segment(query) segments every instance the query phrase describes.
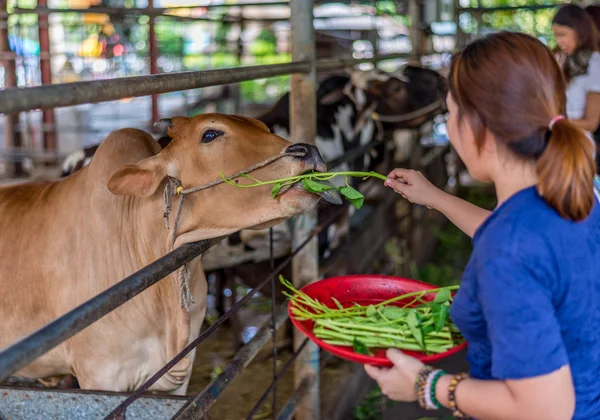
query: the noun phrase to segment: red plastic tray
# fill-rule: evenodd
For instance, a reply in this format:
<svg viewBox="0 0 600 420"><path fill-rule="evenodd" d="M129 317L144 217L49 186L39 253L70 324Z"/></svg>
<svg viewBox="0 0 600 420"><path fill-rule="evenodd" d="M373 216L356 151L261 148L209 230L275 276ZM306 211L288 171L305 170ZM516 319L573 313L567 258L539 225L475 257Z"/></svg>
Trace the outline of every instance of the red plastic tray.
<svg viewBox="0 0 600 420"><path fill-rule="evenodd" d="M327 278L310 284L300 289L304 293L331 308L337 308L331 297L335 297L343 306L349 306L355 303L362 305L376 304L400 295L416 291L432 289L438 286L416 280L379 275L350 275L344 276ZM341 358L360 363L383 367L391 367L392 363L385 355L385 350L380 349L372 356L355 353L351 347L330 345L317 338L313 333L313 321L300 321L296 319L291 310L294 304L291 300L288 306L288 312L293 324L311 340L324 349ZM447 357L465 348L467 343L463 342L443 353L428 355L423 352L405 351L405 353L415 357L425 363L436 361ZM402 306L410 302L411 298L406 301L398 301L393 305ZM435 299L435 293L424 296L424 300L431 300Z"/></svg>

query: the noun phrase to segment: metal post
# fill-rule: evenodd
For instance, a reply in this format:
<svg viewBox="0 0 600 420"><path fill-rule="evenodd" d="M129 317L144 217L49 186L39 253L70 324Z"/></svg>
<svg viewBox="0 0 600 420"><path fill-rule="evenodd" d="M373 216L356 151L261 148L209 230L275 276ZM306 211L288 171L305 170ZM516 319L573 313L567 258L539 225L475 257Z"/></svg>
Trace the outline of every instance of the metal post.
<svg viewBox="0 0 600 420"><path fill-rule="evenodd" d="M155 17L150 15L149 20L149 43L150 65L150 74L159 74L157 62L158 56L158 49L156 40L155 25ZM151 101L152 105L150 126L152 126L154 122L158 121L160 118L158 106L158 95L151 95ZM154 5L154 0L148 0L148 7L153 9Z"/></svg>
<svg viewBox="0 0 600 420"><path fill-rule="evenodd" d="M38 25L40 48L40 65L42 85L52 84L50 47L49 30L49 15L38 15ZM43 137L43 141L45 152L56 152L57 148L57 144L54 109L43 109L43 125L42 129ZM47 8L47 0L38 0L38 7Z"/></svg>
<svg viewBox="0 0 600 420"><path fill-rule="evenodd" d="M295 74L291 76L290 115L291 138L295 142L301 142L315 144L316 140L316 78L315 55L315 37L313 25L313 10L314 0L291 0L291 43L293 60L310 60L310 71L306 74ZM296 389L309 379L313 381L309 392L298 407L296 414L296 420L320 420L319 372L319 347L311 341L300 354L295 364L294 379ZM301 287L318 279L319 274L318 265L318 241L314 237L310 242L292 261L293 279L295 287ZM294 228L294 234L293 241L297 244L302 241L317 224L316 210L295 219ZM294 334L294 349L296 350L303 344L305 337L295 329Z"/></svg>
<svg viewBox="0 0 600 420"><path fill-rule="evenodd" d="M245 26L242 9L240 10L239 27L239 36L237 42L237 56L238 66L243 66L244 46L242 36L245 30ZM233 84L235 85L230 85L232 89L234 105L234 114L239 114L241 110L241 88L240 84Z"/></svg>
<svg viewBox="0 0 600 420"><path fill-rule="evenodd" d="M16 56L11 52L8 40L8 16L0 18L0 54L3 59L3 65L5 72L5 88L17 87L16 68ZM5 114L4 121L4 137L5 147L13 147L17 148L22 146L21 137L21 133L19 127L19 113ZM19 159L11 167L12 175L21 176L24 174L22 163ZM7 8L7 0L0 0L0 15L6 12Z"/></svg>

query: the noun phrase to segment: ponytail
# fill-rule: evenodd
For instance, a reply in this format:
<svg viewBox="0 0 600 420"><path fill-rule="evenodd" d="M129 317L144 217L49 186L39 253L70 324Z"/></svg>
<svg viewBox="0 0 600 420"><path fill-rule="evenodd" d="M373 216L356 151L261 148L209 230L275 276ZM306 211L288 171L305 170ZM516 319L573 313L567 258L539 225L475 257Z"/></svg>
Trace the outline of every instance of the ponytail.
<svg viewBox="0 0 600 420"><path fill-rule="evenodd" d="M586 218L592 210L594 198L593 181L596 170L596 166L594 158L594 144L585 132L566 119L560 119L552 124L549 141L546 148L537 162L538 190L541 196L564 218L576 221L580 221Z"/></svg>

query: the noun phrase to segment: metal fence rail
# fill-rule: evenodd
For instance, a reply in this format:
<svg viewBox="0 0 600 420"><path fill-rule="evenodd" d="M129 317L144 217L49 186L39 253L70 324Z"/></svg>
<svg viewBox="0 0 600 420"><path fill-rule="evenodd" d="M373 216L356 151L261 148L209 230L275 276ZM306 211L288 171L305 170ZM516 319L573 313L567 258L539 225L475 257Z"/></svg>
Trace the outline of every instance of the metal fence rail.
<svg viewBox="0 0 600 420"><path fill-rule="evenodd" d="M224 238L205 240L184 245L129 276L105 291L48 324L0 353L0 382L5 380L8 376L66 340L134 297L196 257Z"/></svg>
<svg viewBox="0 0 600 420"><path fill-rule="evenodd" d="M128 77L103 80L58 84L27 88L12 88L0 91L0 112L5 114L38 109L46 109L117 100L124 98L145 96L220 85L291 74L308 72L311 67L309 61L296 61L282 64L250 66L211 70L171 73L155 75ZM319 60L316 65L318 71L326 71L340 69L362 63L371 63L391 59L406 58L408 54L390 54L361 59L341 58Z"/></svg>

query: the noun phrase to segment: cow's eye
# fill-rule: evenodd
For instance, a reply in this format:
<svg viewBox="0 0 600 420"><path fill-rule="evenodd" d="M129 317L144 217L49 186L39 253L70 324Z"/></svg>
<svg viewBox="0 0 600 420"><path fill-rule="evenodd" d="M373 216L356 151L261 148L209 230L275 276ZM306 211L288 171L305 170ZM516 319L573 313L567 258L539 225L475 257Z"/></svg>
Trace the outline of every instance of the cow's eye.
<svg viewBox="0 0 600 420"><path fill-rule="evenodd" d="M224 134L222 131L215 130L211 129L210 129L208 130L207 130L203 133L201 142L204 143L209 143L216 139Z"/></svg>

